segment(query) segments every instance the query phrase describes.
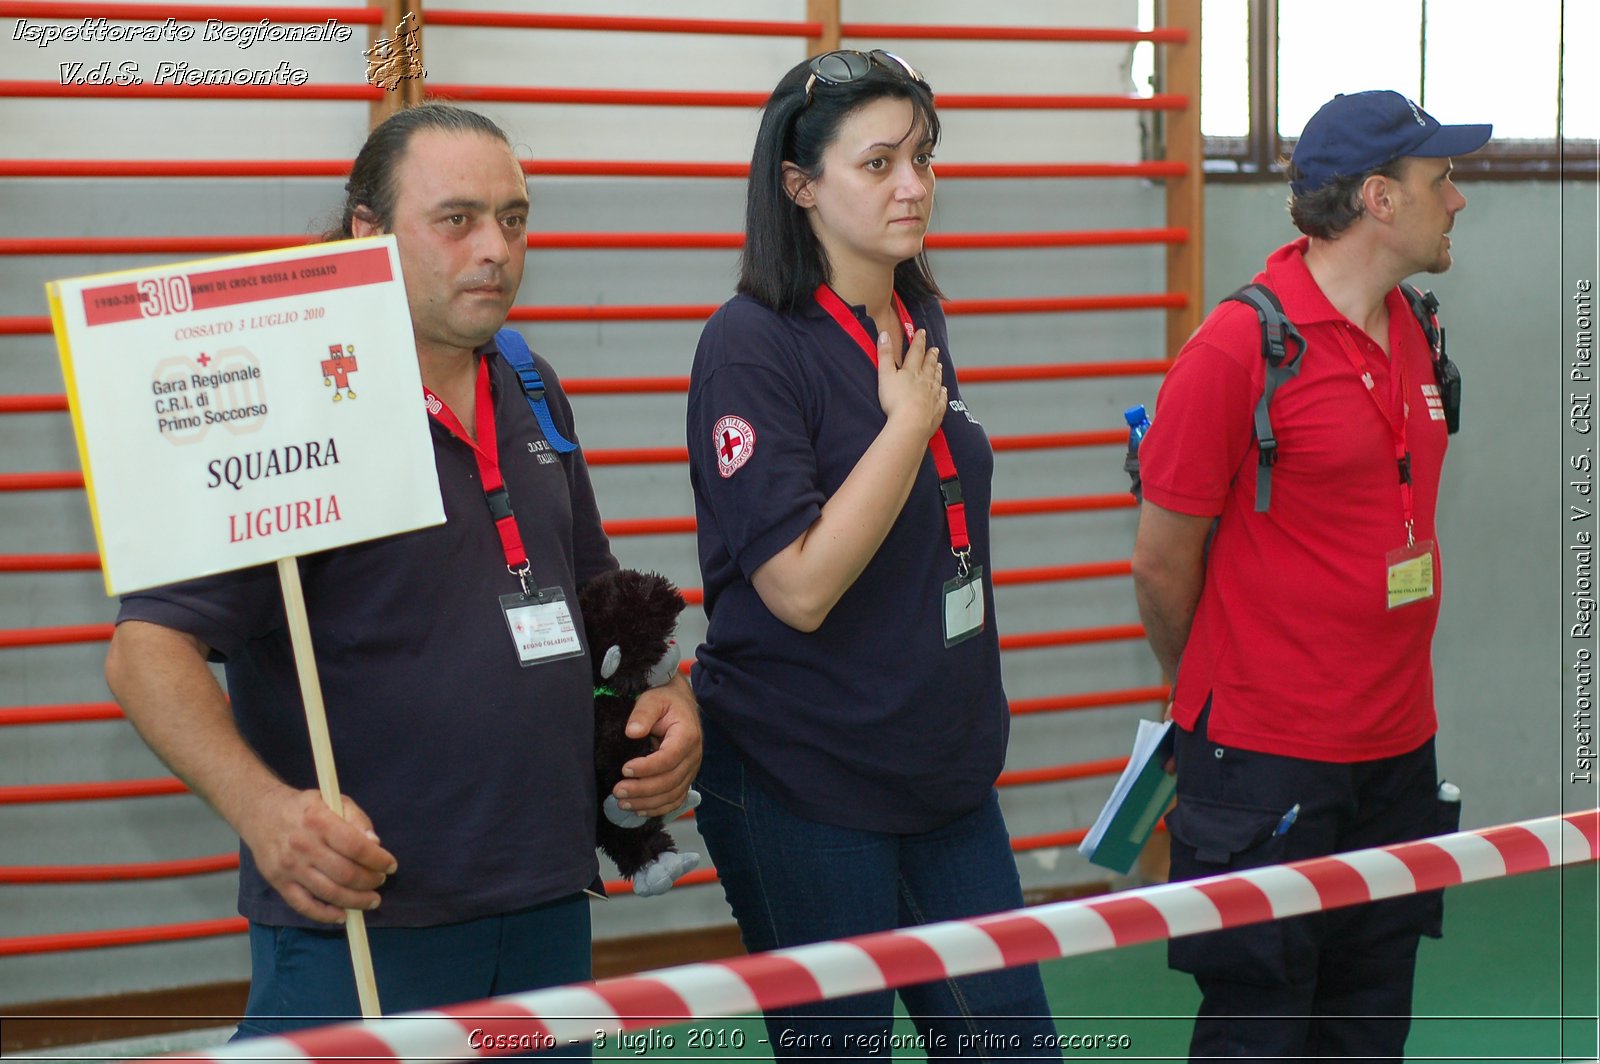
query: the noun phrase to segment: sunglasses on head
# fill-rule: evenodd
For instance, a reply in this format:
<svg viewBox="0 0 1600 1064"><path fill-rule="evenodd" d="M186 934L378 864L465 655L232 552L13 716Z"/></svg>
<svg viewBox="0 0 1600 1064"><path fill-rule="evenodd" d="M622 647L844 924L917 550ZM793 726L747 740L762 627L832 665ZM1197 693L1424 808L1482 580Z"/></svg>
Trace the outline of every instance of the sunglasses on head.
<svg viewBox="0 0 1600 1064"><path fill-rule="evenodd" d="M865 77L873 66L879 66L915 82L925 84L923 76L903 58L881 49L875 49L868 52L853 50L837 50L817 56L808 63L810 73L804 89L807 106L811 102L813 89L818 82L832 86L847 84Z"/></svg>

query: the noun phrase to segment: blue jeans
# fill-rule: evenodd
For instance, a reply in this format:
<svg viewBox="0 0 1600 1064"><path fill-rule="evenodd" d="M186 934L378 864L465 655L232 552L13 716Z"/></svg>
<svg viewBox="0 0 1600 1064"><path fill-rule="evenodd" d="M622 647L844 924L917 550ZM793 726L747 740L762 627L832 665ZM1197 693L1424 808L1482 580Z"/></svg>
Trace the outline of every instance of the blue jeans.
<svg viewBox="0 0 1600 1064"><path fill-rule="evenodd" d="M414 1011L591 979L589 898L581 894L504 915L424 928L368 928L380 1004L385 1014ZM326 931L250 923L252 981L245 1012L235 1039L277 1034L361 1017L346 935L342 929ZM539 1055L589 1058L587 1044Z"/></svg>
<svg viewBox="0 0 1600 1064"><path fill-rule="evenodd" d="M750 775L725 740L708 727L705 759L696 785L704 798L696 818L748 950L755 952L1012 909L1022 906L1021 888L995 793L983 806L938 829L921 834L901 835L841 828L794 816ZM1055 1030L1037 966L1029 965L901 988L899 992L931 1059L954 1057L992 1059L1024 1056L1060 1059L1053 1045ZM889 1058L894 990L882 990L767 1013L766 1024L774 1057Z"/></svg>

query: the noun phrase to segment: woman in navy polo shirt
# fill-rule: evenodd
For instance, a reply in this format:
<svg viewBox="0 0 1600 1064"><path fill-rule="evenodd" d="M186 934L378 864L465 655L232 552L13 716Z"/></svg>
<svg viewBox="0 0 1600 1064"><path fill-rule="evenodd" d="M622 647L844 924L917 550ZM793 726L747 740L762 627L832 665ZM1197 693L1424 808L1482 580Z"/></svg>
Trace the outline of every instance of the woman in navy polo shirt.
<svg viewBox="0 0 1600 1064"><path fill-rule="evenodd" d="M699 823L748 949L762 950L1016 908L1023 902L993 784L1003 764L1008 725L988 570L991 451L985 432L960 401L936 286L922 252L934 198L933 152L940 131L931 91L916 70L890 53L841 51L796 66L767 101L752 161L739 292L707 322L696 353L688 405L688 436L709 629L692 674L706 730ZM1058 1055L1038 970L1031 965L901 990L930 1055ZM767 1023L776 1055L887 1056L894 993L883 991L770 1014Z"/></svg>

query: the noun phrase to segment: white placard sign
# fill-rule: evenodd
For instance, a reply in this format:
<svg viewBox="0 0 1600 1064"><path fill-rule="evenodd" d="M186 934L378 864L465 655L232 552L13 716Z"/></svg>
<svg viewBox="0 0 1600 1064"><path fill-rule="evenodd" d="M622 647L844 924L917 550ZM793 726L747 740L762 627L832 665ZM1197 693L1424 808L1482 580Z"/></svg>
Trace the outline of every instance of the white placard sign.
<svg viewBox="0 0 1600 1064"><path fill-rule="evenodd" d="M47 288L108 594L116 594L319 551L444 522L406 297L394 240L385 236L51 282Z"/></svg>

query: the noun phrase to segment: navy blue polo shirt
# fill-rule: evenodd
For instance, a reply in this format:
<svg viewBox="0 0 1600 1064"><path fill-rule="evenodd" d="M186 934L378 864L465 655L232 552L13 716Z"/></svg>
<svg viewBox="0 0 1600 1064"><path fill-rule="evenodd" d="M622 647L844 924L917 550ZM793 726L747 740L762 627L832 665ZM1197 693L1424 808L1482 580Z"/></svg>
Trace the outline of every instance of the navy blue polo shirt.
<svg viewBox="0 0 1600 1064"><path fill-rule="evenodd" d="M446 524L303 557L299 564L341 788L364 809L400 867L382 889L382 905L366 917L373 926L428 926L506 913L578 892L596 878L592 686L588 656L521 668L497 597L518 590L491 520L471 449L429 418ZM259 567L126 596L118 620L145 620L194 635L224 663L233 710L243 737L284 781L303 789L317 786L275 568ZM575 590L600 572L615 567L580 451L563 460L535 445L544 439L513 371L499 358L489 359L501 466L538 587L561 586L580 626ZM241 847L240 910L249 919L272 925L318 926L293 911L258 873L248 847ZM558 430L573 440L571 409L549 364L537 359Z"/></svg>
<svg viewBox="0 0 1600 1064"><path fill-rule="evenodd" d="M989 562L989 515L993 456L984 428L965 411L950 356L943 312L934 301L908 308L939 353L952 406L942 422L964 490L974 564L985 565L985 631L950 648L943 641L943 586L957 574L932 456L925 456L908 500L876 555L815 633L797 632L768 611L750 581L751 574L810 527L887 422L878 401L876 370L861 346L815 303L793 315L782 315L742 294L728 302L706 323L691 376L687 429L709 629L693 670L693 683L707 720L725 733L749 768L798 815L844 827L889 832L926 832L970 811L986 799L1003 763L1010 716L1001 681ZM860 306L854 309L870 336L879 331Z"/></svg>

